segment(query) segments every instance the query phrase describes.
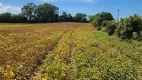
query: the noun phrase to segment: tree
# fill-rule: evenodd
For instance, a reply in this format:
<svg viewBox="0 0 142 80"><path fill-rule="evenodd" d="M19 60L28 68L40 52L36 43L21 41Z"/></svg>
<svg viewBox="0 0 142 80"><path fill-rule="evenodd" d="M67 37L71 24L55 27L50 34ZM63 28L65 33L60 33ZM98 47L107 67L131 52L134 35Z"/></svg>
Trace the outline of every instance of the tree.
<svg viewBox="0 0 142 80"><path fill-rule="evenodd" d="M87 15L83 13L77 13L74 17L74 21L77 22L86 22L87 21L86 16L87 18Z"/></svg>
<svg viewBox="0 0 142 80"><path fill-rule="evenodd" d="M99 13L95 15L90 18L90 22L96 27L100 27L102 25L103 21L109 21L114 20L114 19L111 13L107 12L101 12L103 13Z"/></svg>
<svg viewBox="0 0 142 80"><path fill-rule="evenodd" d="M72 22L73 20L73 18L71 14L69 12L68 17L68 22Z"/></svg>
<svg viewBox="0 0 142 80"><path fill-rule="evenodd" d="M136 14L133 16L132 16L125 18L121 19L117 27L116 32L116 33L118 36L119 37L123 39L128 39L132 38L133 35L138 34L136 35L140 36L140 32L142 31L142 18Z"/></svg>
<svg viewBox="0 0 142 80"><path fill-rule="evenodd" d="M67 22L68 20L68 16L67 12L64 11L62 14L61 16L60 14L60 21L63 22Z"/></svg>
<svg viewBox="0 0 142 80"><path fill-rule="evenodd" d="M42 4L44 5L39 5L36 11L36 14L40 22L53 22L57 20L58 18L58 11L59 11L58 7L55 6L47 3Z"/></svg>
<svg viewBox="0 0 142 80"><path fill-rule="evenodd" d="M110 20L112 21L103 21L102 26L103 27L102 30L106 32L110 35L113 35L117 26L117 24L115 20Z"/></svg>
<svg viewBox="0 0 142 80"><path fill-rule="evenodd" d="M0 15L0 22L6 23L10 23L11 21L12 14L8 12L6 13L4 13Z"/></svg>
<svg viewBox="0 0 142 80"><path fill-rule="evenodd" d="M14 14L12 14L11 18L11 22L14 23L18 23L19 22L18 19L18 15Z"/></svg>
<svg viewBox="0 0 142 80"><path fill-rule="evenodd" d="M19 23L23 23L27 22L26 16L25 18L23 14L17 14L17 19L18 17L17 21L18 20L17 22Z"/></svg>
<svg viewBox="0 0 142 80"><path fill-rule="evenodd" d="M35 17L35 12L37 8L37 6L33 3L28 3L27 5L23 6L22 10L21 8L23 14L27 19L28 20L31 22L33 18L34 15Z"/></svg>

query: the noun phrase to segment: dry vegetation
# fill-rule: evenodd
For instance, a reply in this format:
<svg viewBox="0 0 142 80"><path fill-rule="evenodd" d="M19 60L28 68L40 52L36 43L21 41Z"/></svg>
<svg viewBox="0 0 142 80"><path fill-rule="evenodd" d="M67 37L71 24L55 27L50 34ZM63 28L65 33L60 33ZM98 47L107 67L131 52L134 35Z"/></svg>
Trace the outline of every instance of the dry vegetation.
<svg viewBox="0 0 142 80"><path fill-rule="evenodd" d="M4 24L0 25L0 80L15 80L13 79L21 80L25 80L29 79L36 80L43 80L41 79L50 80L87 80L85 79L92 80L138 80L142 79L142 43L135 41L122 41L118 38L114 36L109 37L106 33L97 31L89 24L81 23L52 23L48 24L8 24L10 25Z"/></svg>

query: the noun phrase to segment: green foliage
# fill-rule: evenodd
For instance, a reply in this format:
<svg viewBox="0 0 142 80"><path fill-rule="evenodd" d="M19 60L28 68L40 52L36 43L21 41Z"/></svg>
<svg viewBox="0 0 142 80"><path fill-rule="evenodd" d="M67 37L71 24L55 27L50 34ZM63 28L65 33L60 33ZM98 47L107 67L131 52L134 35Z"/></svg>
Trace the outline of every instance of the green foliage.
<svg viewBox="0 0 142 80"><path fill-rule="evenodd" d="M33 3L29 3L25 5L21 8L22 13L18 14L14 14L8 13L10 12L0 14L0 23L41 23L56 22L88 22L87 17L87 15L83 13L78 13L74 16L71 15L71 14L64 11L63 14L62 13L59 17L59 8L51 4L47 3L42 4L38 5L37 5Z"/></svg>
<svg viewBox="0 0 142 80"><path fill-rule="evenodd" d="M105 27L108 23L108 21L104 21L103 20L102 27Z"/></svg>
<svg viewBox="0 0 142 80"><path fill-rule="evenodd" d="M102 27L102 31L105 32L106 32L106 28L104 27Z"/></svg>
<svg viewBox="0 0 142 80"><path fill-rule="evenodd" d="M139 34L137 32L133 32L133 39L138 39L139 38Z"/></svg>
<svg viewBox="0 0 142 80"><path fill-rule="evenodd" d="M0 22L5 23L15 23L20 22L18 23L26 22L26 16L25 18L23 14L13 14L6 12L8 13L4 13L0 14Z"/></svg>
<svg viewBox="0 0 142 80"><path fill-rule="evenodd" d="M140 34L140 32L142 29L142 18L139 16L135 14L134 16L129 16L131 17L121 19L119 23L118 22L118 26L116 30L116 34L119 35L117 36L123 39L129 39L133 37L133 32L135 32L139 34Z"/></svg>
<svg viewBox="0 0 142 80"><path fill-rule="evenodd" d="M62 14L61 16L60 14L60 21L63 22L68 22L69 16L71 19L71 14L66 14L68 13L64 11Z"/></svg>
<svg viewBox="0 0 142 80"><path fill-rule="evenodd" d="M74 21L77 22L87 22L87 18L86 20L87 15L83 13L77 13L74 17Z"/></svg>
<svg viewBox="0 0 142 80"><path fill-rule="evenodd" d="M68 21L72 22L73 20L73 18L71 14L69 12L68 17Z"/></svg>
<svg viewBox="0 0 142 80"><path fill-rule="evenodd" d="M88 22L87 17L87 15L83 13L77 13L74 17L69 13L68 15L68 13L64 11L62 15L60 15L60 22Z"/></svg>
<svg viewBox="0 0 142 80"><path fill-rule="evenodd" d="M31 22L31 20L32 20L34 15L37 8L37 6L33 3L28 3L27 5L23 6L22 10L21 8L22 12L22 13L27 19L28 20Z"/></svg>
<svg viewBox="0 0 142 80"><path fill-rule="evenodd" d="M140 36L139 40L142 41L142 31L140 31Z"/></svg>
<svg viewBox="0 0 142 80"><path fill-rule="evenodd" d="M104 26L103 31L104 31L108 33L109 35L113 35L115 31L116 27L116 23L117 24L115 20L111 20L113 21L103 21L102 26L103 28Z"/></svg>
<svg viewBox="0 0 142 80"><path fill-rule="evenodd" d="M109 21L114 19L111 13L107 12L101 12L103 13L99 13L95 15L90 18L90 22L96 27L100 27L102 25L103 21Z"/></svg>
<svg viewBox="0 0 142 80"><path fill-rule="evenodd" d="M140 37L142 37L142 31L140 31Z"/></svg>
<svg viewBox="0 0 142 80"><path fill-rule="evenodd" d="M4 13L0 15L0 21L3 22L11 21L11 18L12 14L8 12L6 13Z"/></svg>
<svg viewBox="0 0 142 80"><path fill-rule="evenodd" d="M77 79L80 80L119 80L137 80L138 74L137 70L140 68L135 64L137 64L134 60L141 60L141 58L136 58L141 55L140 49L141 50L140 46L136 46L133 44L141 45L141 43L135 42L130 43L128 42L123 42L119 40L120 39L115 36L109 37L106 33L99 31L92 32L86 30L84 31L75 32L75 40L77 47L75 48L74 59L76 60L77 68L78 69L76 73L77 75ZM83 32L87 32L87 34L83 34ZM134 46L138 48L133 49ZM132 49L134 50L132 53ZM140 64L138 63L138 65L142 65ZM141 68L139 71L141 72ZM86 44L81 44L84 43ZM89 37L91 38L88 38Z"/></svg>
<svg viewBox="0 0 142 80"><path fill-rule="evenodd" d="M38 16L39 22L52 22L57 21L58 15L58 9L59 11L58 7L55 6L47 3L46 3L39 5L36 11L36 15Z"/></svg>

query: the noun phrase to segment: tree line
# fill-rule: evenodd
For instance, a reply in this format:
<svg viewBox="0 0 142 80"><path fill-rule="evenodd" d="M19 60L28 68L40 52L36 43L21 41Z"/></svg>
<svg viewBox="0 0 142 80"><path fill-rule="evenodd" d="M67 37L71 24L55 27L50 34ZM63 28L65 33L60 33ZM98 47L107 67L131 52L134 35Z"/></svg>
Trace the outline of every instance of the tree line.
<svg viewBox="0 0 142 80"><path fill-rule="evenodd" d="M75 17L74 15L73 17L71 14L64 11L60 16L59 13L59 8L51 4L47 3L42 4L38 5L38 6L33 3L28 3L28 4L23 6L21 9L22 12L19 14L12 14L8 12L0 14L0 22L3 23L41 23L56 22L88 22L87 15L83 13L76 13Z"/></svg>
<svg viewBox="0 0 142 80"><path fill-rule="evenodd" d="M133 39L137 40L142 41L142 17L136 14L135 14L132 16L127 17L119 19L121 20L119 21L115 20L112 15L111 13L107 12L103 12L99 13L93 16L91 16L89 21L99 30L101 30L108 33L108 35L115 35L122 39Z"/></svg>

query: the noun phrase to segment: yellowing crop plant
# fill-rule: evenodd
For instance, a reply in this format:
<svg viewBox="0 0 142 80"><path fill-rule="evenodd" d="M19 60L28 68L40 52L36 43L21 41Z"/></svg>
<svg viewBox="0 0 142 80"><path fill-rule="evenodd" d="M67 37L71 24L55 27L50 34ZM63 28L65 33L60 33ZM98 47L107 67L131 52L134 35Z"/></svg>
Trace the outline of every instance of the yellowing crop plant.
<svg viewBox="0 0 142 80"><path fill-rule="evenodd" d="M3 24L5 25L0 24L0 80L12 80L16 79L17 80L142 80L142 43L137 41L131 40L133 41L128 41L122 40L114 36L108 36L106 33L98 31L94 28L88 23L51 23L47 24Z"/></svg>

